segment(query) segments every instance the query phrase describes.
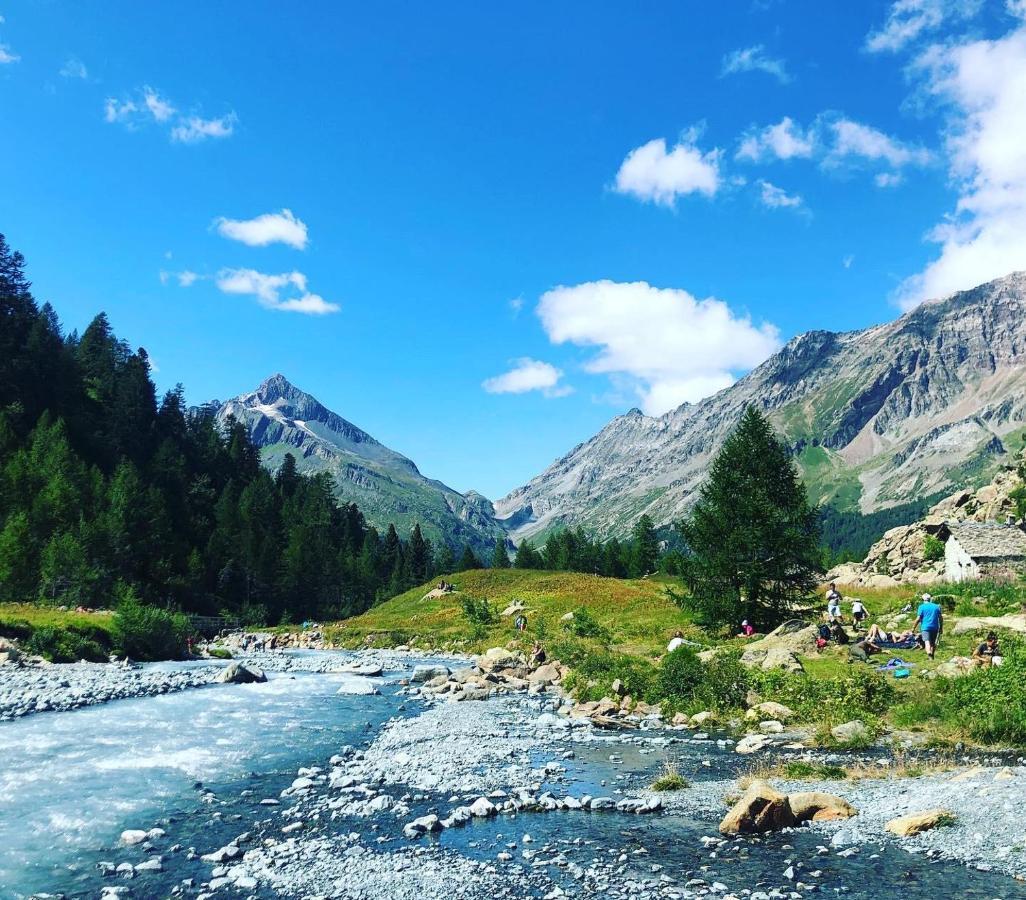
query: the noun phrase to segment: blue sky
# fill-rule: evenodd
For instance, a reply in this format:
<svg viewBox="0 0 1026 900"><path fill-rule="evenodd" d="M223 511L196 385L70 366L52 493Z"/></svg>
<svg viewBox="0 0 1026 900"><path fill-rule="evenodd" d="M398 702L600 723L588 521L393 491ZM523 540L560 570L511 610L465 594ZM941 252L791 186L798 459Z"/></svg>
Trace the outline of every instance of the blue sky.
<svg viewBox="0 0 1026 900"><path fill-rule="evenodd" d="M278 371L451 486L497 497L523 482L631 405L655 414L723 387L799 331L855 329L892 318L925 297L946 293L1026 267L1026 5L1022 0L907 0L843 4L781 0L728 3L312 4L0 2L1 231L26 254L38 299L52 302L70 330L104 309L119 335L152 354L161 389L182 381L192 402L236 395Z"/></svg>

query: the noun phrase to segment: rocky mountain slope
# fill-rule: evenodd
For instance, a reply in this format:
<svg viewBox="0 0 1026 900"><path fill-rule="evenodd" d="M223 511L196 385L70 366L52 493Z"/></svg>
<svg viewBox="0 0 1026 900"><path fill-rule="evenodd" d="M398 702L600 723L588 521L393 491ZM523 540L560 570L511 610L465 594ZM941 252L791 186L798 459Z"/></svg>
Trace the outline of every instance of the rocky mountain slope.
<svg viewBox="0 0 1026 900"><path fill-rule="evenodd" d="M796 337L775 355L730 387L698 403L684 405L655 419L633 410L612 420L603 430L494 505L515 537L539 536L560 525L583 525L601 536L624 535L643 512L662 525L680 517L692 503L710 461L749 403L762 408L791 446L815 501L867 513L967 485L984 483L1011 450L1020 447L1026 418L1026 273L1018 273L948 297L926 303L890 323L851 333L811 332Z"/></svg>
<svg viewBox="0 0 1026 900"><path fill-rule="evenodd" d="M256 390L217 405L216 418L222 423L229 415L244 423L260 451L263 463L274 472L288 453L294 454L299 471L310 474L327 470L334 478L338 498L357 504L370 524L382 529L393 522L403 537L407 536L415 523L419 522L426 537L436 543L445 540L458 552L466 542L480 552L491 549L503 529L495 520L491 503L475 491L464 495L438 481L424 477L412 460L385 446L364 431L323 406L315 398L292 385L284 376L277 374L264 381Z"/></svg>

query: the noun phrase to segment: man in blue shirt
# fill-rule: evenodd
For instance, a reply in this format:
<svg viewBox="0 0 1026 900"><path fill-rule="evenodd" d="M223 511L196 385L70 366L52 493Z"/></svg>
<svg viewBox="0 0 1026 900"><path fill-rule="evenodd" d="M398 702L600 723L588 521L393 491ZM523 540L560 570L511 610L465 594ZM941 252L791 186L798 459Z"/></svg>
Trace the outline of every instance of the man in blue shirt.
<svg viewBox="0 0 1026 900"><path fill-rule="evenodd" d="M933 659L938 639L942 631L943 625L942 607L935 602L929 593L923 593L922 601L917 611L917 617L914 628L921 628L922 636L929 659Z"/></svg>

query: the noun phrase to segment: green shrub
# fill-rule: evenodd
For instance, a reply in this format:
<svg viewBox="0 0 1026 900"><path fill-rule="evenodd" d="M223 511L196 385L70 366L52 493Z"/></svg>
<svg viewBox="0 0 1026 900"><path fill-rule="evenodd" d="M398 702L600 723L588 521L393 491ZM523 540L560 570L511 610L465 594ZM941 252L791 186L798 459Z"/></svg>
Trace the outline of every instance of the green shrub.
<svg viewBox="0 0 1026 900"><path fill-rule="evenodd" d="M924 543L923 556L925 561L935 561L944 558L945 552L945 546L944 542L932 535L927 534L924 539Z"/></svg>
<svg viewBox="0 0 1026 900"><path fill-rule="evenodd" d="M460 598L461 607L465 617L470 624L472 637L476 640L481 640L487 635L489 626L499 623L499 613L487 599L475 597L470 595L465 595Z"/></svg>
<svg viewBox="0 0 1026 900"><path fill-rule="evenodd" d="M709 705L720 711L727 711L744 707L751 681L748 669L740 662L741 650L718 653L705 666L704 674L705 692Z"/></svg>
<svg viewBox="0 0 1026 900"><path fill-rule="evenodd" d="M690 786L688 781L677 772L666 772L657 778L651 785L651 789L658 792L673 791L677 791L686 789Z"/></svg>
<svg viewBox="0 0 1026 900"><path fill-rule="evenodd" d="M33 631L25 644L25 649L28 653L38 655L56 663L65 663L83 660L98 662L106 661L107 655L98 642L71 629L63 629L51 626L42 626Z"/></svg>
<svg viewBox="0 0 1026 900"><path fill-rule="evenodd" d="M584 638L592 638L607 644L611 641L611 636L608 630L597 622L587 608L581 607L574 610L571 618L563 623L564 630L577 637Z"/></svg>
<svg viewBox="0 0 1026 900"><path fill-rule="evenodd" d="M184 654L190 630L188 619L182 614L144 605L130 595L122 599L113 618L113 635L116 654L139 660L157 660L181 658Z"/></svg>
<svg viewBox="0 0 1026 900"><path fill-rule="evenodd" d="M1020 643L1004 637L1001 644L1005 662L999 667L991 667L945 683L942 701L946 717L980 742L1021 745L1026 743L1026 648Z"/></svg>
<svg viewBox="0 0 1026 900"><path fill-rule="evenodd" d="M750 673L753 688L762 696L769 697L792 708L802 720L813 722L837 722L883 714L893 703L895 696L895 686L882 675L871 669L859 667L833 678L817 678L804 673L788 673L781 671L765 672L754 670Z"/></svg>
<svg viewBox="0 0 1026 900"><path fill-rule="evenodd" d="M660 696L668 701L672 707L686 709L702 704L707 695L703 663L698 658L694 650L686 646L682 646L663 657L658 676L658 688Z"/></svg>
<svg viewBox="0 0 1026 900"><path fill-rule="evenodd" d="M213 658L227 660L233 658L231 653L228 649L221 647L212 647L207 650L208 655Z"/></svg>

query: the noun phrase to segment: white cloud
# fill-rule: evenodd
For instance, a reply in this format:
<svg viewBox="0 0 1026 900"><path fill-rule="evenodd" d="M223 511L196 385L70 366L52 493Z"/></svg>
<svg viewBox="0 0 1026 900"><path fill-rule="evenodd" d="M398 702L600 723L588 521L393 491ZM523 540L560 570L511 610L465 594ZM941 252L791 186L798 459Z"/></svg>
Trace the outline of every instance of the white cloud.
<svg viewBox="0 0 1026 900"><path fill-rule="evenodd" d="M567 396L573 390L570 386L560 384L563 374L561 370L550 364L527 357L514 360L514 367L503 374L489 378L482 382L483 389L489 393L510 393L517 394L540 390L547 398Z"/></svg>
<svg viewBox="0 0 1026 900"><path fill-rule="evenodd" d="M181 119L171 130L171 137L173 141L183 143L197 143L208 138L219 139L228 137L232 135L237 121L236 113L232 112L218 118L206 119L196 116Z"/></svg>
<svg viewBox="0 0 1026 900"><path fill-rule="evenodd" d="M275 243L282 243L301 250L307 246L308 233L306 224L294 216L291 210L283 208L280 212L263 214L249 220L238 220L221 217L215 221L218 233L224 237L252 246L262 247Z"/></svg>
<svg viewBox="0 0 1026 900"><path fill-rule="evenodd" d="M941 245L940 254L921 273L904 281L896 297L906 309L925 299L947 295L1026 267L1026 112L1026 24L1020 24L1001 38L935 46L922 54L913 66L927 92L945 106L950 117L946 142L951 176L960 194L955 208L928 236Z"/></svg>
<svg viewBox="0 0 1026 900"><path fill-rule="evenodd" d="M518 296L508 301L508 305L515 319L518 316L522 310L524 305L524 301L522 296Z"/></svg>
<svg viewBox="0 0 1026 900"><path fill-rule="evenodd" d="M761 192L760 198L762 203L769 208L799 208L803 206L803 200L801 196L788 194L785 190L765 180L759 180L759 184Z"/></svg>
<svg viewBox="0 0 1026 900"><path fill-rule="evenodd" d="M766 54L765 46L761 44L746 48L734 50L723 57L721 68L721 77L731 74L756 71L761 71L776 77L781 84L789 83L792 77L787 73L784 60L770 57Z"/></svg>
<svg viewBox="0 0 1026 900"><path fill-rule="evenodd" d="M883 172L877 174L874 178L874 182L878 187L885 188L889 188L899 186L903 181L903 176L899 173L887 172Z"/></svg>
<svg viewBox="0 0 1026 900"><path fill-rule="evenodd" d="M208 138L225 138L232 134L238 118L233 111L218 118L206 119L194 114L186 115L179 112L175 105L152 87L145 86L130 96L120 98L108 97L104 103L104 118L107 123L119 123L132 130L141 125L152 123L167 126L169 135L173 142L188 143L197 143Z"/></svg>
<svg viewBox="0 0 1026 900"><path fill-rule="evenodd" d="M67 78L84 80L88 78L88 70L82 61L74 57L70 57L66 61L58 73L63 77Z"/></svg>
<svg viewBox="0 0 1026 900"><path fill-rule="evenodd" d="M816 144L814 128L805 131L789 117L784 117L779 123L745 135L736 156L740 159L756 161L769 157L785 160L796 158L809 158L813 155Z"/></svg>
<svg viewBox="0 0 1026 900"><path fill-rule="evenodd" d="M13 52L7 44L0 43L0 65L14 63L19 61L21 57Z"/></svg>
<svg viewBox="0 0 1026 900"><path fill-rule="evenodd" d="M339 311L340 307L307 290L307 278L303 273L296 271L274 275L262 273L252 269L229 269L220 270L216 279L217 288L226 294L255 296L263 307L270 309L320 315ZM284 291L298 292L299 296L281 298Z"/></svg>
<svg viewBox="0 0 1026 900"><path fill-rule="evenodd" d="M143 88L143 102L146 108L152 116L156 122L165 122L173 116L176 111L173 105L159 95L155 90L148 86Z"/></svg>
<svg viewBox="0 0 1026 900"><path fill-rule="evenodd" d="M845 269L850 269L855 259L854 255L846 255L842 260L842 264Z"/></svg>
<svg viewBox="0 0 1026 900"><path fill-rule="evenodd" d="M653 140L631 151L623 161L616 176L615 190L619 193L632 195L640 200L673 207L678 197L693 193L702 193L711 198L720 187L719 161L720 151L715 149L704 154L696 145L697 134L693 130L684 135L669 153L663 138Z"/></svg>
<svg viewBox="0 0 1026 900"><path fill-rule="evenodd" d="M865 48L871 52L896 52L920 37L937 30L944 22L970 19L978 13L982 6L982 0L894 0L883 27L867 36Z"/></svg>
<svg viewBox="0 0 1026 900"><path fill-rule="evenodd" d="M885 162L896 169L907 165L927 165L932 159L930 152L923 148L908 145L870 126L845 118L841 118L831 123L830 127L833 131L834 141L827 159L828 164L835 164L841 160L853 157L880 162Z"/></svg>
<svg viewBox="0 0 1026 900"><path fill-rule="evenodd" d="M734 382L735 372L746 370L763 361L781 345L776 327L766 323L756 326L749 317L736 315L725 302L714 298L698 300L684 290L656 288L645 282L619 283L605 280L551 289L539 300L538 313L548 337L555 343L599 348L599 353L586 364L587 371L630 378L647 414L660 414L687 401L696 401Z"/></svg>
<svg viewBox="0 0 1026 900"><path fill-rule="evenodd" d="M187 288L193 285L201 277L196 273L189 270L185 270L177 273L177 278L179 286Z"/></svg>

